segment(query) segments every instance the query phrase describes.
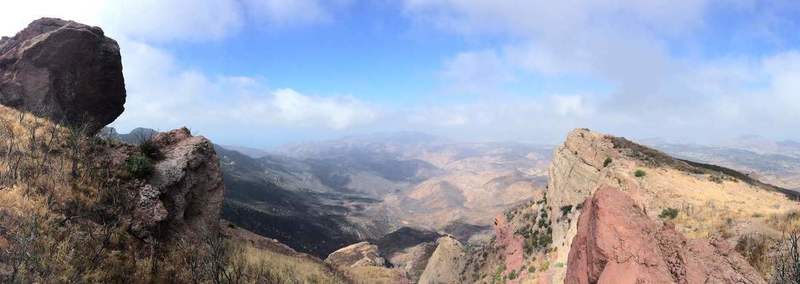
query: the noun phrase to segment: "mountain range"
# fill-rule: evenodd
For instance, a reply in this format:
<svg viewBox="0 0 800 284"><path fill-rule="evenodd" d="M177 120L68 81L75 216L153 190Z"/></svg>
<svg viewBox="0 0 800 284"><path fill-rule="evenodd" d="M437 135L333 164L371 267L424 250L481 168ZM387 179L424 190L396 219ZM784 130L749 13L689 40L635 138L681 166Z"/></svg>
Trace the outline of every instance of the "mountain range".
<svg viewBox="0 0 800 284"><path fill-rule="evenodd" d="M14 37L0 37L0 224L0 283L638 283L790 283L800 276L800 193L798 187L800 144L791 141L775 142L750 136L717 147L658 142L648 146L628 139L583 128L572 130L558 146L492 142L475 143L454 141L416 132L386 133L283 146L274 151L219 145L184 128L162 132L140 127L125 135L106 126L124 111L125 92L119 46L99 28L59 19L47 18L36 20Z"/></svg>

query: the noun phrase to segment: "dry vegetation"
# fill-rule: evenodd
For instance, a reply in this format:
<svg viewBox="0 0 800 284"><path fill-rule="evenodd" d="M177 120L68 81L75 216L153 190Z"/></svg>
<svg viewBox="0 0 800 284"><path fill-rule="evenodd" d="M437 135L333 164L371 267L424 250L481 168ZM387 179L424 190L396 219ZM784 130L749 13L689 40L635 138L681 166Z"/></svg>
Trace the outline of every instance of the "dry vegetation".
<svg viewBox="0 0 800 284"><path fill-rule="evenodd" d="M795 262L791 249L797 238L792 239L800 229L800 203L788 198L782 193L766 190L754 184L723 176L715 176L707 174L688 174L674 169L650 168L647 175L638 180L639 186L646 188L653 197L645 205L649 215L670 221L689 238L721 238L729 241L735 248L756 270L773 283L799 283L800 278L793 280L789 279L798 275L800 269L795 272L789 268L800 267L800 258Z"/></svg>
<svg viewBox="0 0 800 284"><path fill-rule="evenodd" d="M22 112L0 107L0 283L147 283L160 282L183 283L339 283L344 281L318 262L275 253L226 238L216 229L210 229L201 240L175 239L169 240L156 237L138 238L131 229L133 193L148 175L147 166L155 156L146 149L86 135L82 127L65 127ZM133 163L131 157L145 158Z"/></svg>

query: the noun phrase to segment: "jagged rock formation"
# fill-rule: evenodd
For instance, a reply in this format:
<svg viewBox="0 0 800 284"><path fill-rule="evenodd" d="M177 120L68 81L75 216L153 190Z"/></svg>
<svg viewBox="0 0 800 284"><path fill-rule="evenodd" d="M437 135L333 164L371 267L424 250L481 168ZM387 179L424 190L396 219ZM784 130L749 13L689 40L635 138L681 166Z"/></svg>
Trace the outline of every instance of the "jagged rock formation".
<svg viewBox="0 0 800 284"><path fill-rule="evenodd" d="M762 183L748 176L726 168L676 159L660 152L632 142L626 139L593 132L587 129L576 129L569 134L564 144L556 150L550 169L550 177L547 194L553 236L552 252L553 262L566 264L574 236L577 232L577 218L581 212L581 205L601 184L611 185L627 193L649 218L656 219L667 210L679 212L673 222L677 231L684 234L689 239L720 235L729 242L734 242L739 236L752 232L765 230L765 220L753 216L785 214L800 207L793 199L795 195L783 189ZM553 275L552 282L562 282L566 268L551 266L546 273Z"/></svg>
<svg viewBox="0 0 800 284"><path fill-rule="evenodd" d="M192 136L188 129L183 128L160 133L152 137L152 142L164 157L155 164L153 176L140 189L135 224L143 224L145 228L159 225L161 233L180 232L182 236L202 234L219 226L219 216L223 201L224 186L218 160L212 142L201 136Z"/></svg>
<svg viewBox="0 0 800 284"><path fill-rule="evenodd" d="M422 274L418 283L423 284L450 283L460 283L462 269L464 265L463 261L465 254L463 245L459 241L452 237L448 236L444 236L437 240L437 247L431 256L423 273Z"/></svg>
<svg viewBox="0 0 800 284"><path fill-rule="evenodd" d="M766 283L756 271L724 241L707 241L702 239L688 240L672 226L651 220L628 194L610 186L603 185L583 205L583 211L578 222L578 229L570 250L565 283L755 283Z"/></svg>
<svg viewBox="0 0 800 284"><path fill-rule="evenodd" d="M115 41L105 36L101 29L69 21L51 18L43 18L33 22L26 28L13 37L0 39L0 104L49 118L55 122L85 127L85 131L92 134L114 120L124 111L125 91L119 47Z"/></svg>

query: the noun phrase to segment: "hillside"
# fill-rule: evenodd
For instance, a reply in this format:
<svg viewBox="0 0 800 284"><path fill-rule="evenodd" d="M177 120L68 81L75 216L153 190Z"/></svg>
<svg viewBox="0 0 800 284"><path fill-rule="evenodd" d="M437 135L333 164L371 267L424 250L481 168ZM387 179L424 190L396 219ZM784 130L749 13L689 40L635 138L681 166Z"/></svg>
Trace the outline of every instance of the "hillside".
<svg viewBox="0 0 800 284"><path fill-rule="evenodd" d="M714 146L692 145L669 143L660 143L653 146L679 158L728 167L754 176L763 181L777 186L800 191L800 144L790 141L776 142L763 139L748 139L737 143L732 143L728 145Z"/></svg>
<svg viewBox="0 0 800 284"><path fill-rule="evenodd" d="M220 215L225 189L218 159L211 142L202 136L194 136L185 128L154 134L133 145L95 133L122 112L125 94L118 46L98 28L58 19L44 18L33 22L14 37L0 39L0 104L0 146L3 150L0 154L0 283L243 283L297 283L301 282L344 283L351 281L316 258L298 253L280 244L221 222Z"/></svg>
<svg viewBox="0 0 800 284"><path fill-rule="evenodd" d="M585 201L602 185L610 186L630 197L646 218L655 222L668 221L678 234L690 240L720 240L719 245L738 249L761 275L757 279L769 278L771 269L765 256L754 256L745 244L755 236L776 242L793 223L794 213L800 208L794 192L760 182L752 177L726 168L676 159L660 152L619 137L578 129L569 134L564 144L557 149L549 170L550 178L546 195L537 197L529 203L509 210L497 216L494 225L494 237L487 242L465 248L467 254L461 280L466 283L509 280L513 283L532 281L551 283L564 283L573 248L584 244L573 244L586 205ZM594 227L593 232L605 232L622 228ZM632 228L634 234L643 232ZM731 273L749 273L735 270Z"/></svg>

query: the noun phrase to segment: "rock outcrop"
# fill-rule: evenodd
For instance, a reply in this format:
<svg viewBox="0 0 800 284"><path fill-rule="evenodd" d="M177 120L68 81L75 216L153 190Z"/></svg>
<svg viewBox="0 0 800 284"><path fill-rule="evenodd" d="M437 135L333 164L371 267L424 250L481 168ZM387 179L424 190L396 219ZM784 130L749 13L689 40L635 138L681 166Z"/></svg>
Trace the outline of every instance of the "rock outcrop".
<svg viewBox="0 0 800 284"><path fill-rule="evenodd" d="M332 253L326 258L324 262L335 268L343 274L354 283L373 283L380 284L384 283L389 284L406 284L411 283L406 276L403 270L386 267L386 261L380 254L378 247L368 242L361 242L340 249Z"/></svg>
<svg viewBox="0 0 800 284"><path fill-rule="evenodd" d="M463 245L457 240L450 236L445 236L437 239L437 247L428 261L425 269L420 278L418 283L423 284L450 283L461 283L461 275L464 265L465 254Z"/></svg>
<svg viewBox="0 0 800 284"><path fill-rule="evenodd" d="M571 244L577 232L577 219L582 210L581 205L601 185L610 185L627 193L650 219L657 219L659 214L667 209L679 212L674 222L676 230L692 240L717 235L725 235L726 241L734 241L738 236L763 227L763 220L751 216L785 214L790 211L800 209L800 205L782 190L730 169L673 158L659 151L637 144L626 139L582 129L576 129L569 134L565 142L555 152L549 172L550 178L547 191L547 202L551 218L553 263L567 263L571 248ZM554 282L562 282L567 269L551 266L548 272L552 274Z"/></svg>
<svg viewBox="0 0 800 284"><path fill-rule="evenodd" d="M378 247L367 242L360 242L340 249L330 254L325 260L325 262L337 267L347 268L363 266L385 266L385 260L380 256Z"/></svg>
<svg viewBox="0 0 800 284"><path fill-rule="evenodd" d="M421 229L407 227L403 227L372 242L377 245L381 255L386 259L390 267L401 270L407 277L410 281L416 283L427 265L428 260L431 256L436 248L436 240L442 236L438 233Z"/></svg>
<svg viewBox="0 0 800 284"><path fill-rule="evenodd" d="M140 193L140 200L157 198L161 204L155 205L155 209L147 212L154 212L149 217L156 218L162 232L178 232L185 236L197 235L212 229L219 227L220 214L225 189L218 159L211 142L202 136L192 136L188 129L182 128L167 132L159 133L152 138L152 142L164 157L155 164L153 175ZM158 207L163 206L163 210Z"/></svg>
<svg viewBox="0 0 800 284"><path fill-rule="evenodd" d="M124 83L119 46L114 40L106 37L101 29L74 22L51 18L43 18L33 22L26 28L10 38L4 36L0 41L0 104L26 111L48 118L55 122L84 127L86 132L92 134L113 121L123 112L126 94Z"/></svg>
<svg viewBox="0 0 800 284"><path fill-rule="evenodd" d="M435 242L425 242L394 253L387 257L392 266L402 271L412 283L416 283L424 272L429 260L437 247Z"/></svg>
<svg viewBox="0 0 800 284"><path fill-rule="evenodd" d="M765 283L761 276L740 256L724 242L709 242L701 239L689 240L669 225L665 225L651 219L642 210L627 194L613 187L605 185L599 188L583 205L584 209L578 221L578 229L569 254L568 269L565 283L758 283Z"/></svg>

